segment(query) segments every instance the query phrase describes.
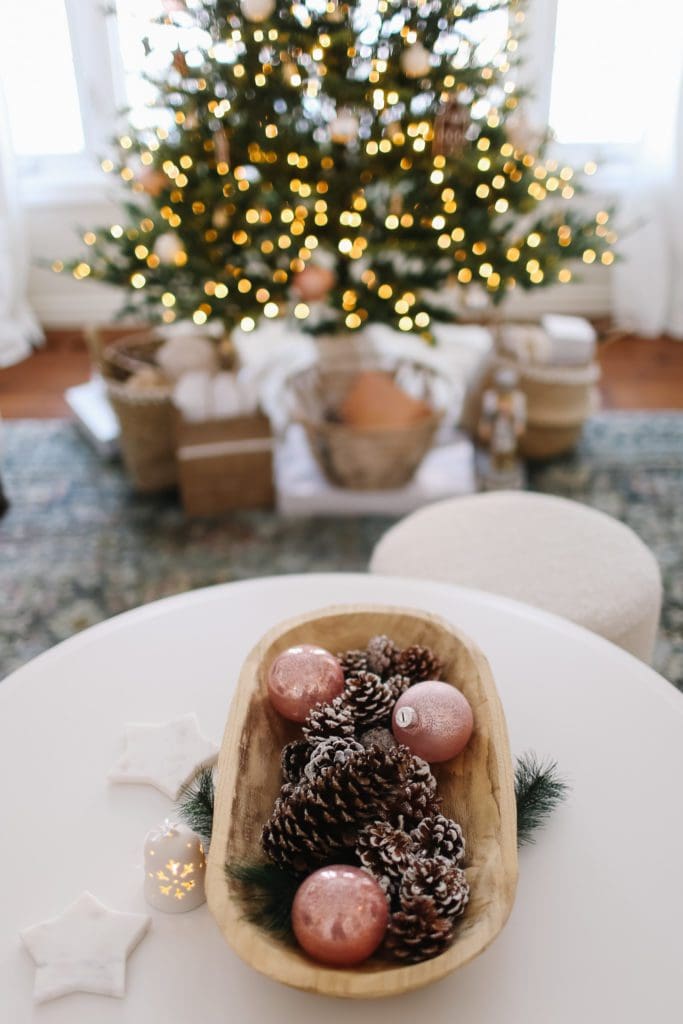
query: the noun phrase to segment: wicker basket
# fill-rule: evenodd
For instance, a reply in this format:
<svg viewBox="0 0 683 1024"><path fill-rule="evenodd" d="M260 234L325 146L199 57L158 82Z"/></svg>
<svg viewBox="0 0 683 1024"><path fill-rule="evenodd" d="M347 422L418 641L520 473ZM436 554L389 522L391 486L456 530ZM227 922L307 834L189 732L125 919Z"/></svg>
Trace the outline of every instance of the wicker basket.
<svg viewBox="0 0 683 1024"><path fill-rule="evenodd" d="M515 368L519 375L519 388L525 393L527 406L527 424L525 432L520 441L520 452L526 459L549 459L574 449L580 438L584 423L599 407L599 396L596 385L600 375L599 366L595 363L571 367L540 364L528 364L505 358L499 358L496 365Z"/></svg>
<svg viewBox="0 0 683 1024"><path fill-rule="evenodd" d="M444 414L435 408L433 392L440 375L436 371L407 360L391 365L383 364L375 357L347 363L333 361L314 366L290 378L289 385L294 404L294 419L303 425L313 454L325 477L335 485L354 490L385 490L401 487L410 481L430 447ZM405 427L360 429L335 421L335 415L356 375L363 369L390 371L399 383L403 374L410 373L413 383L419 382L421 396L433 407L430 415Z"/></svg>
<svg viewBox="0 0 683 1024"><path fill-rule="evenodd" d="M175 452L175 415L171 397L171 387L163 386L137 391L127 388L124 383L131 375L142 368L155 365L154 355L164 341L157 333L148 331L119 339L100 350L100 369L107 383L108 396L119 421L121 435L120 439L123 462L135 489L141 492L152 492L166 489L176 485L178 473Z"/></svg>

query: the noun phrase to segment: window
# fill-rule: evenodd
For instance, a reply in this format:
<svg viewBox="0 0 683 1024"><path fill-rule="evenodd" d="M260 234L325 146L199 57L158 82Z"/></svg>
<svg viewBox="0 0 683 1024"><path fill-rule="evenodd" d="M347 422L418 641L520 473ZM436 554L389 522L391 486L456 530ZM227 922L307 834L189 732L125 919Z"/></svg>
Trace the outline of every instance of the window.
<svg viewBox="0 0 683 1024"><path fill-rule="evenodd" d="M658 113L658 98L664 95L662 78L675 65L681 42L680 0L620 0L558 0L550 97L549 122L559 143L592 147L594 152L608 153L610 149L638 146Z"/></svg>
<svg viewBox="0 0 683 1024"><path fill-rule="evenodd" d="M84 149L84 135L66 10L64 0L32 0L28 3L13 5L11 22L0 35L0 57L3 85L14 149L20 157L32 157L53 154L77 154Z"/></svg>

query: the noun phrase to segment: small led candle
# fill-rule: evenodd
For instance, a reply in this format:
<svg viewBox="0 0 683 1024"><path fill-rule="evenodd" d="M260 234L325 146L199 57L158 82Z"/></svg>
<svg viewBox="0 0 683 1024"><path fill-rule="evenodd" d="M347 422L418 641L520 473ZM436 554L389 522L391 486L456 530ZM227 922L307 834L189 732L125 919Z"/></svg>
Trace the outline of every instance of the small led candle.
<svg viewBox="0 0 683 1024"><path fill-rule="evenodd" d="M146 837L144 847L145 875L144 897L151 906L167 913L180 913L195 909L205 901L204 881L206 866L204 851L201 841L195 833L185 826L166 819L162 826L149 832Z"/></svg>

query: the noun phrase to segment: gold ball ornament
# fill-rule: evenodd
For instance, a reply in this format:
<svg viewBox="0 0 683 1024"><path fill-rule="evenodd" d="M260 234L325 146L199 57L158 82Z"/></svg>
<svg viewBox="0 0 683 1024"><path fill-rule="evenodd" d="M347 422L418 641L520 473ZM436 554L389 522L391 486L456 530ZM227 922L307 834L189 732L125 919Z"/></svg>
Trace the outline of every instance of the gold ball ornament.
<svg viewBox="0 0 683 1024"><path fill-rule="evenodd" d="M275 0L240 0L240 9L242 14L247 21L258 23L264 21L271 17L275 10L276 6Z"/></svg>
<svg viewBox="0 0 683 1024"><path fill-rule="evenodd" d="M429 74L432 68L431 61L431 55L421 42L418 41L406 48L401 55L400 62L401 69L406 77L413 79L419 79Z"/></svg>
<svg viewBox="0 0 683 1024"><path fill-rule="evenodd" d="M315 263L309 263L303 270L296 274L293 281L292 288L296 295L305 302L313 302L324 298L335 284L336 276L332 269Z"/></svg>
<svg viewBox="0 0 683 1024"><path fill-rule="evenodd" d="M333 142L339 144L347 144L357 139L359 130L359 122L357 118L351 111L342 109L330 123L329 129L330 133L330 137Z"/></svg>

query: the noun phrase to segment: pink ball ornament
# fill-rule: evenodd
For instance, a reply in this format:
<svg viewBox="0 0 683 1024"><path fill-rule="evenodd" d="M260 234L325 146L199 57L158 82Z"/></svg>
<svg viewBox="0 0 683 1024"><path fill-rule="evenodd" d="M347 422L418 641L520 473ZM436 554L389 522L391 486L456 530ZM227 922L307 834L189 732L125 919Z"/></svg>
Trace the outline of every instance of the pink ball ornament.
<svg viewBox="0 0 683 1024"><path fill-rule="evenodd" d="M325 297L334 285L336 279L334 271L328 267L313 263L309 263L294 277L292 288L298 297L304 301L316 301Z"/></svg>
<svg viewBox="0 0 683 1024"><path fill-rule="evenodd" d="M387 899L378 882L366 872L358 868L344 865L334 865L318 869L303 882L296 893L292 909L292 927L299 944L316 961L333 966L344 967L355 965L369 958L381 943L387 927L388 911Z"/></svg>
<svg viewBox="0 0 683 1024"><path fill-rule="evenodd" d="M470 704L460 691L447 683L435 681L425 681L408 688L395 705L392 720L393 734L398 742L405 745L416 755L431 763L446 761L458 755L468 743L473 727L473 714Z"/></svg>
<svg viewBox="0 0 683 1024"><path fill-rule="evenodd" d="M270 700L280 714L291 721L303 722L314 705L320 702L330 702L343 691L344 675L339 661L328 651L321 647L308 644L302 644L287 649L275 659L269 669L267 683Z"/></svg>

